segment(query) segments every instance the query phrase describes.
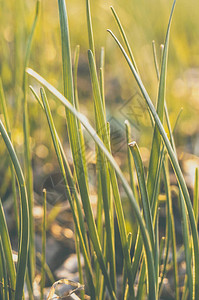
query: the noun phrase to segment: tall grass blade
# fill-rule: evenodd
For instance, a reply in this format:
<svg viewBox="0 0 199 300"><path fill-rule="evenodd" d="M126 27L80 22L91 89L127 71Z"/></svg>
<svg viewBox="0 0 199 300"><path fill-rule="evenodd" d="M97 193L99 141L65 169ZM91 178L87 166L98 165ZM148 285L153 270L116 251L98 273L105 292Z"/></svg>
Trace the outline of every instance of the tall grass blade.
<svg viewBox="0 0 199 300"><path fill-rule="evenodd" d="M62 155L60 149L58 140L54 124L49 106L45 93L43 89L41 89L41 96L46 114L51 133L52 138L59 164L63 177L65 185L67 198L70 204L73 217L76 228L77 231L81 242L81 245L84 257L87 270L89 287L90 287L90 291L92 299L96 298L95 297L95 290L92 275L91 265L89 261L87 253L86 248L82 235L82 230L80 227L79 221L77 217L76 212L69 188L63 162Z"/></svg>
<svg viewBox="0 0 199 300"><path fill-rule="evenodd" d="M134 208L138 223L141 231L146 252L147 259L148 269L151 275L149 279L149 295L151 299L155 299L155 295L156 295L154 278L155 278L153 259L151 251L151 247L150 242L145 226L143 219L138 206L131 189L114 159L101 140L98 136L96 132L85 117L75 109L65 97L57 90L51 85L47 81L34 71L29 68L27 70L28 74L32 76L49 90L60 102L64 104L66 108L70 110L80 121L87 131L103 152L109 161L110 164L113 168L120 179L128 197L132 204ZM115 203L117 206L118 220L121 224L125 224L120 202L117 202L115 198ZM121 227L124 231L120 233L121 237L125 239L125 234L122 234L123 232L125 233L126 231L125 227ZM117 194L114 193L114 187L112 186L113 191L114 195L114 199ZM128 240L126 246L128 252ZM103 273L104 273L103 267L102 269ZM110 174L111 179L112 181L112 177ZM102 262L99 260L100 264Z"/></svg>
<svg viewBox="0 0 199 300"><path fill-rule="evenodd" d="M19 185L20 191L20 218L21 230L19 238L18 264L17 267L16 285L15 296L15 300L22 300L23 291L25 276L27 265L28 248L29 242L29 212L27 195L25 182L24 178L19 162L12 144L6 131L0 119L0 131L2 136L5 143L11 159L13 163Z"/></svg>
<svg viewBox="0 0 199 300"><path fill-rule="evenodd" d="M86 154L82 152L82 150L78 130L77 121L74 115L68 110L66 110L67 121L68 125L69 136L74 162L75 169L79 186L81 197L90 235L98 260L102 270L105 277L105 281L109 290L111 297L115 298L109 278L107 275L107 271L105 265L102 253L102 251L93 215L89 198L88 187L88 180L86 177L87 172L85 170L86 166L84 164L85 159L81 158ZM62 47L63 76L64 80L64 93L69 100L73 107L74 105L73 80L72 74L72 70L70 48L69 32L66 8L64 0L58 0L60 20Z"/></svg>
<svg viewBox="0 0 199 300"><path fill-rule="evenodd" d="M168 138L166 133L153 104L143 84L134 67L122 46L112 32L108 30L115 40L122 52L133 74L143 96L149 108L160 133L167 150L175 173L187 207L191 228L193 238L194 252L194 262L195 268L199 268L199 249L198 236L195 219L191 202L188 190L181 170L175 153L172 148L172 146ZM195 277L195 292L199 293L199 273L196 272Z"/></svg>
<svg viewBox="0 0 199 300"><path fill-rule="evenodd" d="M110 264L110 275L113 288L115 291L116 279L115 259L114 240L114 221L111 215L111 207L112 205L109 191L110 187L110 180L109 176L107 163L103 153L99 148L97 152L98 158L98 165L101 178L101 183L103 204L104 208L105 218L105 222L107 238L107 259ZM96 125L97 131L99 136L105 144L107 148L109 143L108 136L107 127L104 112L103 103L100 90L94 58L92 53L89 49L88 53L90 72L93 91L94 103L95 112L96 120Z"/></svg>
<svg viewBox="0 0 199 300"><path fill-rule="evenodd" d="M23 125L24 143L25 171L25 175L27 183L27 189L29 209L29 213L30 241L28 256L28 274L30 282L31 289L33 290L32 286L35 274L35 252L34 231L33 208L34 203L33 192L33 178L31 162L30 136L29 121L28 109L27 94L27 77L26 68L29 62L31 47L33 37L38 19L39 12L40 6L40 2L41 1L37 0L36 5L35 15L32 27L27 44L27 47L25 57L23 73ZM30 295L32 300L34 295Z"/></svg>
<svg viewBox="0 0 199 300"><path fill-rule="evenodd" d="M137 142L133 142L129 144L130 149L133 156L136 170L138 179L139 186L142 202L144 217L148 231L152 247L154 257L155 259L155 239L153 227L152 219L149 201L147 190L146 186L144 173L144 169L141 158L140 152L136 143Z"/></svg>
<svg viewBox="0 0 199 300"><path fill-rule="evenodd" d="M83 237L87 251L88 257L90 258L89 254L88 241L86 235L86 233L84 223L84 219L80 202L78 196L77 188L74 182L72 173L71 172L70 167L65 155L64 150L62 146L61 142L55 128L56 139L57 138L60 150L62 157L68 183L67 187L70 188L72 194L74 198L76 203L77 209L80 225L82 232ZM30 86L30 88L35 98L41 106L42 110L44 110L44 107L42 101L37 94L34 89Z"/></svg>
<svg viewBox="0 0 199 300"><path fill-rule="evenodd" d="M183 223L182 221L183 232L183 236L185 248L186 272L187 270L187 283L189 287L189 293L190 298L193 298L194 293L194 289L193 283L194 277L192 271L192 255L191 250L189 244L190 244L189 233L189 228L187 212L186 206L184 202L183 196L181 190L179 190L180 208L181 206L182 217ZM165 112L167 124L169 131L171 144L177 157L177 153L176 149L173 135L168 114L167 106L165 104ZM175 128L179 118L178 114L174 127ZM174 226L174 221L170 224ZM173 235L173 230L172 232L172 237ZM176 294L179 296L179 293ZM175 258L175 254L173 254L174 256ZM175 251L175 249L172 250ZM177 276L177 275L178 274L174 275Z"/></svg>
<svg viewBox="0 0 199 300"><path fill-rule="evenodd" d="M46 191L44 188L43 193L43 212L42 229L42 248L41 265L41 278L40 289L41 299L45 298L44 297L45 278L45 273L46 255L46 226L47 222L46 217Z"/></svg>
<svg viewBox="0 0 199 300"><path fill-rule="evenodd" d="M64 86L64 94L71 104L75 105L73 80L72 69L71 55L70 48L70 42L68 22L66 7L64 0L58 0L59 12L61 33L62 51L63 80ZM88 202L88 191L86 174L87 174L85 162L85 151L81 147L81 143L79 134L77 121L73 115L70 112L66 111L67 122L70 142L77 178L80 190L81 197L86 199L85 202Z"/></svg>
<svg viewBox="0 0 199 300"><path fill-rule="evenodd" d="M100 264L104 275L106 279L105 281L109 290L110 294L113 299L115 298L110 281L108 276L103 257L100 243L89 199L88 189L85 167L86 167L83 163L82 155L86 155L82 151L78 133L77 122L74 116L70 111L66 110L70 142L72 148L72 152L74 161L75 169L77 176L82 201L90 234L91 239ZM66 8L64 0L58 0L61 32L62 48L63 75L64 81L64 94L74 106L73 82L71 61L70 46L69 33L67 15Z"/></svg>
<svg viewBox="0 0 199 300"><path fill-rule="evenodd" d="M74 58L74 104L77 110L79 111L79 101L78 94L77 81L78 65L79 59L80 47L78 44L75 49ZM88 174L86 165L85 148L84 138L80 121L78 120L77 119L79 135L81 148L82 150L82 157L84 168L85 173L85 177L88 178Z"/></svg>
<svg viewBox="0 0 199 300"><path fill-rule="evenodd" d="M162 59L160 76L159 85L158 95L157 106L157 113L161 122L163 122L164 104L165 95L166 87L167 65L168 50L169 44L169 36L171 24L171 22L176 1L174 1L173 4L170 16L166 34L165 45L163 51ZM148 174L147 187L150 201L151 201L153 192L153 187L155 183L156 174L158 167L158 163L161 144L161 136L158 130L158 128L156 124L155 125L152 143L150 159L149 164L149 170Z"/></svg>

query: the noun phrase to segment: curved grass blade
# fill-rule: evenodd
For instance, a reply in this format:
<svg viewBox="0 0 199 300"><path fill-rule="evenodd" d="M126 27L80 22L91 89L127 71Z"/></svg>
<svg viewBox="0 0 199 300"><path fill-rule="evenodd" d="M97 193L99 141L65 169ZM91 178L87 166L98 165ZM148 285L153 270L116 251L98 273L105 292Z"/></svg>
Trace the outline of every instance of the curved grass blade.
<svg viewBox="0 0 199 300"><path fill-rule="evenodd" d="M154 63L156 71L158 82L160 78L159 67L157 58L156 45L155 47L155 42L153 39L152 43L152 47L153 53Z"/></svg>
<svg viewBox="0 0 199 300"><path fill-rule="evenodd" d="M28 273L30 284L31 289L33 294L33 283L35 273L35 253L34 230L33 207L34 203L33 194L33 178L31 162L30 138L29 119L28 109L27 96L27 77L26 68L29 62L31 47L33 37L38 19L39 12L40 8L40 2L41 1L37 0L36 5L35 16L30 34L28 39L24 65L23 74L23 125L24 143L25 171L25 175L27 182L27 190L29 209L29 216L30 238L29 242L30 242L29 248L28 259ZM34 294L30 295L31 299L33 299L33 295Z"/></svg>
<svg viewBox="0 0 199 300"><path fill-rule="evenodd" d="M81 230L78 219L77 218L75 209L68 185L62 157L56 132L54 124L49 106L45 93L43 89L41 89L41 96L46 114L46 115L50 129L53 142L54 146L57 156L61 171L63 176L66 189L66 192L67 198L70 204L73 217L76 228L80 239L83 253L85 259L85 263L87 268L89 279L88 277L89 283L89 285L92 299L95 299L95 290L93 281L92 276L92 272L90 263L88 257L87 253L83 239Z"/></svg>
<svg viewBox="0 0 199 300"><path fill-rule="evenodd" d="M117 14L114 8L112 6L110 7L113 14L115 20L117 24L119 31L127 49L129 56L138 74L139 74L138 68L137 67L136 62L133 55L130 45L127 38L124 30Z"/></svg>
<svg viewBox="0 0 199 300"><path fill-rule="evenodd" d="M2 203L0 198L0 242L2 249L1 251L2 253L5 257L5 261L2 261L2 267L5 262L6 262L6 268L7 268L6 272L8 272L9 279L11 291L11 299L14 299L14 295L13 292L15 289L16 273L14 264L13 260L11 244L7 226L3 208ZM4 284L6 284L6 275L4 279ZM4 272L5 274L5 269Z"/></svg>
<svg viewBox="0 0 199 300"><path fill-rule="evenodd" d="M147 258L148 270L150 274L149 283L149 295L151 299L155 299L156 292L154 279L155 277L154 267L152 255L150 242L145 226L143 219L138 206L131 189L114 159L101 140L98 136L96 132L90 124L85 116L78 112L62 94L51 85L47 81L34 71L28 67L27 73L33 77L48 89L60 102L64 104L66 108L70 110L80 121L85 128L93 139L105 154L110 164L113 168L120 179L128 197L134 207L135 212L137 219L143 238ZM115 200L115 204L118 205L118 213L120 213L118 220L121 220L121 215L122 213L121 204ZM121 234L121 237L125 238L125 234ZM124 233L127 231L124 227ZM113 193L115 192L112 185ZM112 181L112 173L110 176ZM127 250L128 248L128 240L127 242ZM114 194L114 197L118 194Z"/></svg>
<svg viewBox="0 0 199 300"><path fill-rule="evenodd" d="M71 172L70 167L65 155L64 150L62 146L61 142L55 128L55 131L59 145L65 169L68 182L68 188L70 188L71 192L75 199L78 213L80 225L82 231L83 237L87 251L88 257L90 258L89 254L88 245L88 241L86 237L86 233L84 223L84 219L80 202L78 196L77 188L74 182L72 173ZM43 110L45 109L41 100L33 88L30 85L30 88L35 98L38 102Z"/></svg>
<svg viewBox="0 0 199 300"><path fill-rule="evenodd" d="M150 110L161 135L164 143L168 152L170 160L181 190L187 207L191 228L193 238L194 252L194 261L195 269L199 268L199 249L198 236L195 219L191 202L188 190L181 170L175 153L171 145L166 133L153 104L143 84L134 67L122 46L112 32L108 30L115 40L123 54L131 70L145 100ZM199 294L199 273L195 272L195 293Z"/></svg>
<svg viewBox="0 0 199 300"><path fill-rule="evenodd" d="M171 22L176 1L174 1L173 4L170 16L166 34L165 45L163 50L161 68L159 84L158 96L157 105L157 113L161 122L163 123L164 103L166 86L167 64L168 53L169 41L169 36L171 24ZM155 125L152 142L151 153L149 163L149 168L147 184L147 188L149 196L150 201L152 201L153 188L155 183L156 174L158 167L158 163L161 144L161 136L158 130L158 128L156 124ZM155 201L157 201L156 198Z"/></svg>
<svg viewBox="0 0 199 300"><path fill-rule="evenodd" d="M17 196L16 183L14 169L11 159L10 162L11 177L12 187L13 198L14 208L15 218L17 229L18 233L19 231L19 224L18 211ZM5 122L5 127L12 142L11 134L9 118L7 110L7 107L4 94L2 82L1 77L0 80L0 101L2 106L3 114Z"/></svg>
<svg viewBox="0 0 199 300"><path fill-rule="evenodd" d="M20 214L21 222L21 228L19 246L18 257L18 261L16 281L15 300L22 300L23 291L25 276L27 265L28 248L29 242L29 215L28 202L25 182L21 168L19 162L12 144L6 131L0 119L0 131L5 143L11 159L13 163L19 185L21 198L21 216Z"/></svg>
<svg viewBox="0 0 199 300"><path fill-rule="evenodd" d="M88 258L88 261L90 261L90 257L89 253L88 242L86 235L86 233L84 223L84 217L83 217L81 205L79 200L76 186L73 179L73 175L72 174L67 160L61 143L55 128L56 139L57 138L59 146L63 161L65 172L66 170L66 175L68 182L67 188L69 188L73 197L74 197L78 215L80 226L85 245L82 246L87 248L86 249L86 250ZM30 86L31 91L43 110L45 111L44 108L43 104L39 97L33 88ZM88 281L91 285L92 283L92 279L90 282L90 269L92 269L88 266L87 265L87 257L85 259L86 271L87 272L89 273L87 275ZM80 239L80 245L81 243L81 237Z"/></svg>

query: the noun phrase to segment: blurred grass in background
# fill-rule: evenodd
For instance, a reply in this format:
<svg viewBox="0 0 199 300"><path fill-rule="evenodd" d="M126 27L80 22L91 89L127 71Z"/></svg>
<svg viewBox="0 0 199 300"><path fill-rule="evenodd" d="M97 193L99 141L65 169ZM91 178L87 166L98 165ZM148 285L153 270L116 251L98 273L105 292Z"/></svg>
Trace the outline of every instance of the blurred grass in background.
<svg viewBox="0 0 199 300"><path fill-rule="evenodd" d="M136 83L132 84L132 79L124 61L114 43L106 31L107 27L118 33L109 5L113 5L121 20L130 41L134 41L132 47L144 83L154 103L157 97L157 82L153 59L151 42L155 40L157 48L163 43L166 29L170 6L166 0L112 1L91 1L93 25L96 48L99 52L101 46L105 46L106 52L105 92L107 109L109 117L113 116L123 123L124 116L121 112L122 105L137 92ZM179 110L183 107L183 116L177 129L177 147L182 146L181 151L199 155L199 137L197 124L199 107L199 43L198 34L199 2L182 0L177 3L171 34L169 59L168 63L167 100L171 121L173 123ZM21 112L22 94L22 76L25 52L24 46L26 42L34 16L34 9L35 1L11 0L7 2L0 0L0 73L3 83L8 104L9 113L12 121L12 130L13 140L19 154L23 151L22 116ZM63 91L62 80L61 52L57 1L51 1L41 0L41 13L34 37L30 60L30 65L61 91ZM88 45L85 2L77 0L67 1L72 50L78 43L80 47L80 58L78 78L78 86L81 111L87 115L92 122L94 118L94 114L91 102L86 101L92 97L88 67L87 54ZM33 156L34 172L47 174L54 169L53 151L51 151L50 134L42 129L45 123L38 106L29 92L29 106L31 127L31 144ZM138 109L135 129L132 134L144 149L147 158L147 147L151 144L150 120L145 118L144 110L145 104L141 98L142 104ZM66 131L64 113L61 105L57 107L51 100L51 106L56 121L56 114L58 131ZM6 161L1 160L0 169L5 171ZM6 192L8 180L5 180L5 185L1 186L2 192ZM4 146L0 148L0 156L5 151ZM144 134L139 134L144 128ZM64 117L60 122L60 115ZM32 117L37 114L37 118Z"/></svg>

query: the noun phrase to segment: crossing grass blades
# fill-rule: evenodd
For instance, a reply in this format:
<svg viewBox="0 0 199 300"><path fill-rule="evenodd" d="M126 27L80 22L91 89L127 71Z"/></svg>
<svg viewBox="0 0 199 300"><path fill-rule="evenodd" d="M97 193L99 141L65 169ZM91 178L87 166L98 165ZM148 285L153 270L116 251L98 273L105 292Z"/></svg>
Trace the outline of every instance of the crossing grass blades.
<svg viewBox="0 0 199 300"><path fill-rule="evenodd" d="M88 53L88 61L93 94L93 103L95 115L95 129L91 126L87 118L80 112L77 86L79 46L75 47L73 64L66 4L64 0L58 0L62 53L62 65L64 94L62 94L33 69L28 68L31 45L38 18L40 4L37 0L35 17L27 46L23 82L24 103L23 120L24 144L25 154L23 171L12 142L12 134L2 82L0 86L1 112L5 121L0 120L0 131L8 152L12 177L13 196L18 232L18 260L15 266L11 244L3 207L0 202L0 299L5 300L12 299L19 300L24 299L24 286L26 282L30 299L34 299L33 284L35 276L35 257L33 207L33 187L28 108L27 88L29 79L40 87L40 96L31 85L30 87L33 97L37 100L43 114L46 118L46 127L41 130L49 130L61 173L63 177L67 198L70 204L75 230L76 251L79 264L79 283L75 283L66 278L54 283L47 299L65 299L80 290L79 298L104 299L146 299L160 299L169 264L173 264L174 292L175 299L197 299L199 292L199 248L197 227L198 221L198 171L196 170L193 205L178 161L173 133L170 122L166 101L166 83L170 28L176 2L173 3L169 20L160 65L157 58L155 45L153 42L153 53L158 85L158 94L156 108L151 100L143 83L129 42L115 9L111 7L112 13L118 27L119 39L111 30L107 30L114 42L115 51L121 52L121 59L126 60L126 66L132 72L132 81L136 81L139 89L146 103L151 119L153 136L150 151L149 167L146 175L138 144L132 140L130 123L125 121L127 149L125 158L128 162L130 183L122 172L111 153L110 127L107 123L104 86L104 48L101 49L99 67L97 63L90 4L89 0L85 1L86 7L89 48ZM170 184L170 165L175 173L178 185L183 231L183 250L185 255L186 273L183 286L179 286L178 254L176 244L175 227ZM72 174L66 154L56 129L48 98L49 92L53 95L56 102L65 108L67 127L75 174ZM97 216L95 220L91 205L83 126L95 143L97 182ZM122 283L120 288L117 284L114 216L116 215L123 254L123 272ZM138 228L136 232L128 232L125 221L124 212L119 186L122 185L135 216ZM163 182L166 199L166 236L159 239L159 205L160 182ZM41 299L44 299L45 268L46 218L46 191L44 191L44 219L42 227L43 244L42 253ZM74 289L62 295L55 295L56 285L72 285ZM80 252L84 259L84 270L80 262ZM137 239L132 252L132 236ZM138 186L135 186L134 169L136 173ZM18 190L20 194L20 202L16 203ZM168 261L170 251L172 255L172 262ZM166 134L165 128L170 132Z"/></svg>

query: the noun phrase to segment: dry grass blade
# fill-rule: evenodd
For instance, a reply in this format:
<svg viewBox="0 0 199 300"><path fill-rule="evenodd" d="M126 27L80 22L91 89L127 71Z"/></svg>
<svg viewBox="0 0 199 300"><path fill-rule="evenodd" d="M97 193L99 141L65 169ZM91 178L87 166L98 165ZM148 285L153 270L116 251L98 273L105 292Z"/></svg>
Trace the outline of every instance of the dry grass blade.
<svg viewBox="0 0 199 300"><path fill-rule="evenodd" d="M61 279L57 281L52 285L52 286L49 293L47 300L51 300L56 298L54 296L56 293L56 289L58 285L62 284L67 285L73 287L73 289L70 289L63 293L62 297L58 296L60 299L64 299L68 297L74 293L76 292L84 289L84 285L81 284L77 282L66 279Z"/></svg>

